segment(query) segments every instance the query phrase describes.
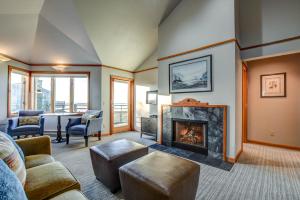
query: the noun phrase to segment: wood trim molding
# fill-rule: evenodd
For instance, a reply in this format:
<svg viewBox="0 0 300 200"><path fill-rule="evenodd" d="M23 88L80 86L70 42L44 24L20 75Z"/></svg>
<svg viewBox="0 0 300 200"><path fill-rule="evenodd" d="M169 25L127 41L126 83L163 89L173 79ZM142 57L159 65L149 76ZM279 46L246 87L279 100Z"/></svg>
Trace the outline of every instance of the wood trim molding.
<svg viewBox="0 0 300 200"><path fill-rule="evenodd" d="M84 66L91 67L101 67L101 64L75 64L69 63L65 64L49 63L35 63L33 64L29 64L29 65L34 67L45 66L50 66L48 67L57 66L62 66L60 65L67 66L82 67L86 67Z"/></svg>
<svg viewBox="0 0 300 200"><path fill-rule="evenodd" d="M134 71L127 70L118 68L118 67L109 66L107 65L102 64L99 66L103 67L116 70L122 71L130 73L134 73Z"/></svg>
<svg viewBox="0 0 300 200"><path fill-rule="evenodd" d="M135 73L139 73L152 70L157 69L159 68L157 67L153 67L145 69L141 70L138 70L133 72L135 75Z"/></svg>
<svg viewBox="0 0 300 200"><path fill-rule="evenodd" d="M83 72L79 71L30 71L32 75L33 74L85 74L89 76L90 78L90 72L86 71L81 71Z"/></svg>
<svg viewBox="0 0 300 200"><path fill-rule="evenodd" d="M298 36L296 36L283 39L270 42L259 44L246 47L243 47L239 49L242 51L252 49L266 46L270 46L271 45L283 43L291 41L300 39L300 35Z"/></svg>
<svg viewBox="0 0 300 200"><path fill-rule="evenodd" d="M240 150L236 156L234 157L228 157L227 161L230 163L234 164L234 163L238 162L239 159L243 151L243 149L240 149Z"/></svg>
<svg viewBox="0 0 300 200"><path fill-rule="evenodd" d="M262 145L274 147L289 149L294 150L300 151L300 147L296 146L293 146L281 144L275 144L267 142L260 141L254 140L249 140L248 138L248 141L249 143Z"/></svg>
<svg viewBox="0 0 300 200"><path fill-rule="evenodd" d="M196 107L215 108L222 108L224 109L223 120L223 160L225 161L229 160L227 158L227 106L225 105L210 105L207 103L203 103L194 99L190 98L186 98L181 101L174 103L170 105L161 105L161 113L160 126L161 124L160 131L161 131L160 138L160 144L162 143L163 135L163 111L164 107L168 106L173 107Z"/></svg>
<svg viewBox="0 0 300 200"><path fill-rule="evenodd" d="M222 45L229 43L235 42L237 41L236 38L233 38L219 42L214 43L202 46L201 47L186 51L178 53L163 57L159 58L158 61L161 61L176 57L192 53L200 51L206 49Z"/></svg>
<svg viewBox="0 0 300 200"><path fill-rule="evenodd" d="M109 124L110 130L110 135L121 132L130 131L134 130L134 85L134 79L130 78L123 77L111 75L110 78L110 98L109 102L110 116L110 126ZM128 108L129 112L128 117L129 118L128 125L123 127L114 127L114 123L113 125L114 119L113 110L113 106L114 92L113 94L114 88L114 84L112 83L116 80L118 80L127 81L129 85L128 84L129 89L128 102Z"/></svg>

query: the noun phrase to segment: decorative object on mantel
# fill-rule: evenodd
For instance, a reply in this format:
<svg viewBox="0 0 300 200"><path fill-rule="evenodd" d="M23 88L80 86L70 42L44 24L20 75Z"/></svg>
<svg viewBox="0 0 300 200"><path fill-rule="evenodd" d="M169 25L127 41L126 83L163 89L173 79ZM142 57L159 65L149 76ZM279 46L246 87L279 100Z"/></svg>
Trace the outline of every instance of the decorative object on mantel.
<svg viewBox="0 0 300 200"><path fill-rule="evenodd" d="M146 104L148 104L157 105L158 91L159 90L156 90L152 91L147 91L146 94Z"/></svg>
<svg viewBox="0 0 300 200"><path fill-rule="evenodd" d="M162 105L161 112L161 141L163 145L170 147L178 147L196 152L200 152L212 158L227 161L226 153L227 153L226 147L227 131L227 105L210 105L207 103L203 103L191 98L188 98L171 105ZM197 144L201 144L201 138L207 138L207 146L196 146L197 150L193 144L189 148L189 143L182 143L179 138L185 137L183 139L190 141L190 136L186 136L186 134L191 133L191 129L198 138L194 139L198 140ZM178 121L184 122L184 124L178 124ZM178 145L179 142L183 144ZM195 122L198 126L195 126Z"/></svg>
<svg viewBox="0 0 300 200"><path fill-rule="evenodd" d="M286 73L278 73L274 74L269 74L261 75L261 96L262 98L271 97L286 97Z"/></svg>
<svg viewBox="0 0 300 200"><path fill-rule="evenodd" d="M170 93L177 93L200 92L207 92L212 91L212 55L196 58L169 64L169 89Z"/></svg>
<svg viewBox="0 0 300 200"><path fill-rule="evenodd" d="M176 103L173 103L172 106L179 106L186 107L201 106L205 106L209 105L206 101L206 103L198 101L192 98L186 98Z"/></svg>

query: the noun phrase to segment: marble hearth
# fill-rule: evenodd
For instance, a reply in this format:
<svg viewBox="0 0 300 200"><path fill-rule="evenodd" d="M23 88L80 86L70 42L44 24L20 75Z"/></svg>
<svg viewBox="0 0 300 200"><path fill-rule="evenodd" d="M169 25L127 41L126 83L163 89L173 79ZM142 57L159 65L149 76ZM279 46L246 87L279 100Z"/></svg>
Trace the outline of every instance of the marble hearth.
<svg viewBox="0 0 300 200"><path fill-rule="evenodd" d="M166 105L162 106L162 144L168 146L173 146L173 119L178 119L196 121L200 121L207 122L207 128L208 126L207 135L208 135L207 142L208 156L218 159L226 160L226 127L227 105L210 105L207 103L202 103L197 101L193 99L186 99L182 101L171 105Z"/></svg>

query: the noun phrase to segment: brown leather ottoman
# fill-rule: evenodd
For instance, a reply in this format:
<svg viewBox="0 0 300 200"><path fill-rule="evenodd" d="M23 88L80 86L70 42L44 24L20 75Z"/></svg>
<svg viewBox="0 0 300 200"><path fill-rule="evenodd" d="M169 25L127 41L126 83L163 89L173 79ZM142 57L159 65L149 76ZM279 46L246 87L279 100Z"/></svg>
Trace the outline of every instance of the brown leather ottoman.
<svg viewBox="0 0 300 200"><path fill-rule="evenodd" d="M126 200L194 200L198 186L200 171L200 165L188 160L184 159L168 154L156 151L123 166L119 170L123 195Z"/></svg>
<svg viewBox="0 0 300 200"><path fill-rule="evenodd" d="M148 153L148 147L126 139L122 139L91 147L90 152L94 173L97 179L99 180L111 190L111 192L117 192L120 188L119 172L118 171L121 166L145 155Z"/></svg>

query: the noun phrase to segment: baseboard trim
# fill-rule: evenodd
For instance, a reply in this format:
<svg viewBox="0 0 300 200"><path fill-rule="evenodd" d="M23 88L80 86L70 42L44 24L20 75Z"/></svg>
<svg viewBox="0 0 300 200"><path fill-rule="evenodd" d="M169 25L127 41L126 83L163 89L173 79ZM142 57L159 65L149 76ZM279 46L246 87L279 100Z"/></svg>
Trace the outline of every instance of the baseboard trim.
<svg viewBox="0 0 300 200"><path fill-rule="evenodd" d="M276 144L265 142L254 140L249 140L248 138L247 142L250 143L262 145L275 147L288 149L300 151L300 147L292 146L281 144Z"/></svg>
<svg viewBox="0 0 300 200"><path fill-rule="evenodd" d="M243 151L243 149L240 149L240 150L236 156L234 157L229 157L227 158L227 162L232 163L233 163L233 164L237 162L239 158Z"/></svg>

